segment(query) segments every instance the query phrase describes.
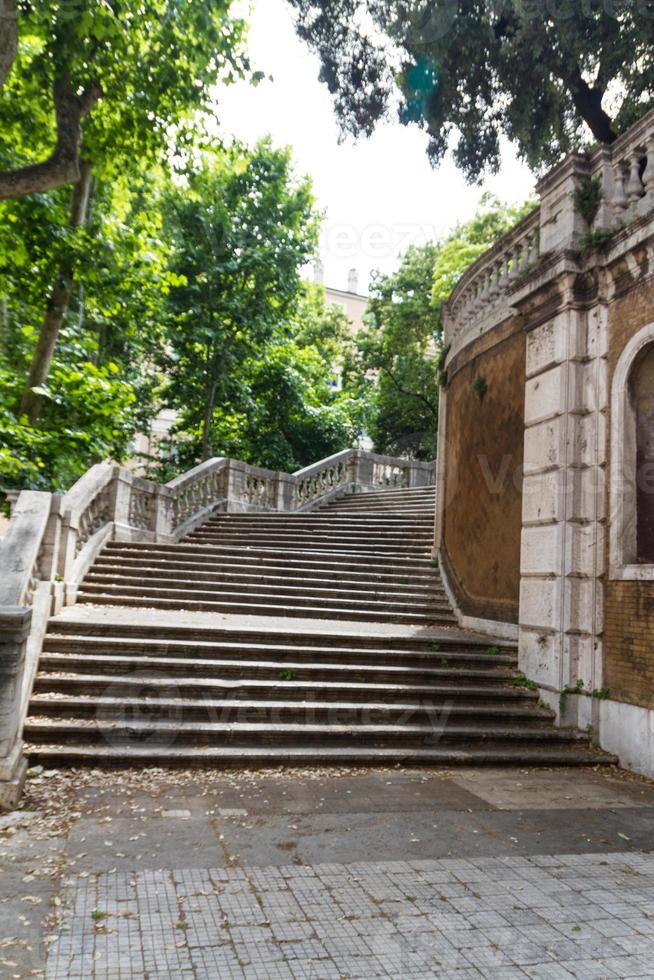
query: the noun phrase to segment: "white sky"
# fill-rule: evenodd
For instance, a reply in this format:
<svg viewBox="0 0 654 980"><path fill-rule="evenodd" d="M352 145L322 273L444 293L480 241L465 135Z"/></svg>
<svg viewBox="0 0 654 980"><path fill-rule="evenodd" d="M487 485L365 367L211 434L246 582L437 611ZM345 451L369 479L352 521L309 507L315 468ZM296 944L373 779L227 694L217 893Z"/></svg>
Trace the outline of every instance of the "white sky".
<svg viewBox="0 0 654 980"><path fill-rule="evenodd" d="M426 136L415 127L404 127L397 123L384 124L370 138L339 145L337 126L328 90L318 80L319 62L295 34L290 12L284 0L253 0L249 48L253 68L273 77L256 87L244 83L221 89L218 110L222 130L251 144L269 132L277 145L291 145L298 173L311 175L318 204L326 214L320 249L325 268L325 284L346 289L348 269L356 266L360 275L359 292L366 292L371 269L378 268L387 272L397 267L398 257L409 245L439 237L459 221L470 219L484 190L490 190L506 202L522 203L533 190L534 177L507 146L500 174L478 187L468 186L449 158L436 170L431 169L426 156Z"/></svg>

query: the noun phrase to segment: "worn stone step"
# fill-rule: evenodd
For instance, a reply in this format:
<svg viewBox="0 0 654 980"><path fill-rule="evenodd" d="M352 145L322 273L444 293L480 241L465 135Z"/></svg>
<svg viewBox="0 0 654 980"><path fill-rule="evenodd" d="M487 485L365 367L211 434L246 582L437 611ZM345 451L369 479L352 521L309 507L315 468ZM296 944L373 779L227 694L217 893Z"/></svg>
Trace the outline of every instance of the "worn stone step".
<svg viewBox="0 0 654 980"><path fill-rule="evenodd" d="M313 512L308 515L295 515L282 512L264 513L236 513L230 512L217 514L210 518L205 526L249 527L254 526L276 529L287 527L322 530L329 528L348 530L379 531L394 530L433 530L434 519L432 514L417 518L401 516L391 513L381 519L367 514L355 515L337 513Z"/></svg>
<svg viewBox="0 0 654 980"><path fill-rule="evenodd" d="M453 614L424 613L409 612L396 609L392 611L369 609L361 610L349 607L335 608L316 605L298 606L262 602L247 603L247 612L252 615L298 617L367 622L379 622L433 625L455 623ZM127 607L178 609L230 613L243 613L244 601L227 601L203 599L193 600L185 596L181 598L165 598L149 595L136 596L117 590L102 593L80 590L77 595L77 601L82 604L101 605L116 605Z"/></svg>
<svg viewBox="0 0 654 980"><path fill-rule="evenodd" d="M74 745L62 746L44 743L37 745L27 745L30 762L52 768L65 765L81 766L85 765L143 769L149 765L160 767L192 766L226 768L326 765L385 766L389 765L444 767L473 766L510 766L528 767L616 765L617 760L614 756L577 745L564 747L522 745L505 749L494 746L471 745L464 748L446 747L364 747L353 745L345 747L301 746L258 746L253 748L134 745L117 748L110 745Z"/></svg>
<svg viewBox="0 0 654 980"><path fill-rule="evenodd" d="M427 747L431 742L443 746L450 745L464 749L475 743L503 749L513 749L520 744L557 747L585 742L584 736L576 731L550 727L525 726L519 723L478 727L456 721L439 730L429 723L385 724L359 724L239 722L221 722L145 719L130 719L124 723L82 718L42 720L29 718L25 727L25 740L32 744L45 743L110 744L116 747L144 742L150 746L169 745L257 747L261 745L273 745L332 746L365 745L372 747L399 746Z"/></svg>
<svg viewBox="0 0 654 980"><path fill-rule="evenodd" d="M271 626L268 622L261 626L217 626L199 618L193 626L173 624L166 620L152 622L136 620L115 622L89 619L85 612L81 618L73 620L54 617L48 621L48 636L59 634L69 635L72 631L78 636L108 639L113 637L136 638L143 640L220 643L259 643L272 644L286 648L292 646L325 647L336 650L340 647L370 651L385 650L401 653L415 651L440 654L458 651L473 651L486 652L492 643L492 648L516 657L517 649L514 643L503 640L493 640L479 635L446 631L437 635L370 633L359 632L355 623L351 628L345 624L337 630L324 633L319 629L308 629L292 624L292 628Z"/></svg>
<svg viewBox="0 0 654 980"><path fill-rule="evenodd" d="M331 553L350 553L374 555L379 554L426 555L431 550L431 536L421 542L412 536L408 538L401 536L395 540L374 538L358 540L329 536L322 538L315 535L308 536L251 534L229 534L201 531L197 531L187 536L184 541L189 543L224 544L238 545L242 549L253 548L266 548L274 545L283 549L305 549L315 551L327 551Z"/></svg>
<svg viewBox="0 0 654 980"><path fill-rule="evenodd" d="M429 709L467 705L471 707L518 709L531 717L536 713L542 718L551 718L523 691L500 684L476 684L467 682L456 688L453 684L385 682L378 678L364 681L365 673L353 674L354 679L328 680L312 679L280 680L294 671L285 670L282 662L275 678L248 677L239 675L236 679L216 676L217 672L188 676L181 671L159 672L146 660L129 665L116 663L115 658L96 658L97 662L57 664L52 672L48 670L50 660L36 676L33 699L58 703L62 697L94 700L106 696L119 699L129 696L138 696L155 702L164 697L202 702L213 699L223 699L235 703L254 699L263 702L279 699L291 702L306 701L314 706L328 705L345 700L362 706L378 702L394 709L400 703L411 702Z"/></svg>
<svg viewBox="0 0 654 980"><path fill-rule="evenodd" d="M438 728L427 722L357 724L259 722L186 721L182 719L130 718L126 720L72 719L38 719L29 717L25 726L25 739L32 743L47 741L59 744L68 740L90 744L107 741L115 745L146 740L153 745L159 740L170 745L191 744L255 746L259 744L296 744L299 738L303 745L347 744L351 742L376 746L407 743L420 746L432 740L440 745L453 744L465 747L472 742L497 745L508 748L520 743L562 745L586 741L585 736L576 730L534 725L527 727L520 723L478 726L457 721Z"/></svg>
<svg viewBox="0 0 654 980"><path fill-rule="evenodd" d="M133 656L117 655L43 653L39 663L40 676L56 674L112 672L124 672L128 670L163 671L167 677L198 678L234 678L239 684L251 679L291 682L328 682L353 684L390 683L430 685L439 685L451 694L463 689L466 684L478 689L500 688L507 699L518 698L536 699L536 693L524 688L512 686L509 682L518 676L517 670L499 667L494 670L464 666L449 667L330 662L311 661L294 658L291 651L276 653L267 660L222 659L217 663L215 659L196 656L148 656L140 660Z"/></svg>
<svg viewBox="0 0 654 980"><path fill-rule="evenodd" d="M141 581L137 584L130 584L119 576L107 582L99 583L86 579L82 586L85 593L108 595L123 595L162 598L188 599L194 601L227 601L247 604L264 602L268 604L305 606L329 609L333 606L341 609L393 611L424 613L449 611L449 606L444 600L432 599L429 594L403 596L384 593L360 597L353 593L332 588L320 593L315 590L300 591L280 586L277 590L265 586L259 594L251 589L239 588L207 587L199 588L199 583L189 583L182 580L160 583L156 580Z"/></svg>
<svg viewBox="0 0 654 980"><path fill-rule="evenodd" d="M445 591L438 576L383 573L339 573L335 571L311 571L303 570L301 574L287 567L277 566L260 568L256 571L246 565L226 565L151 559L145 564L138 558L104 556L96 559L89 577L116 575L138 576L140 580L144 578L183 578L188 581L225 582L265 584L265 583L284 584L313 588L327 588L337 583L342 590L385 591L406 593L419 592L445 597Z"/></svg>
<svg viewBox="0 0 654 980"><path fill-rule="evenodd" d="M232 545L212 546L189 543L171 544L147 544L110 542L105 546L104 555L121 554L132 554L144 557L162 555L192 556L196 561L211 560L249 562L256 565L272 561L296 568L347 570L387 569L426 572L435 572L436 565L433 559L422 556L392 556L349 553L341 555L327 554L323 551L314 551L310 548L291 553L275 548L242 549Z"/></svg>
<svg viewBox="0 0 654 980"><path fill-rule="evenodd" d="M222 581L199 575L187 575L183 577L174 572L144 570L136 574L127 570L113 568L110 573L91 571L84 580L84 589L91 587L102 589L106 586L128 586L149 592L152 588L179 591L206 595L210 593L231 596L246 594L258 597L269 597L279 594L283 601L290 597L300 597L304 602L311 598L323 598L330 601L355 601L363 604L371 600L388 604L400 603L409 605L427 603L438 608L450 608L444 593L429 589L403 589L387 587L373 588L357 585L350 587L328 583L323 586L298 582L294 584L283 578L258 582L239 582L230 577Z"/></svg>
<svg viewBox="0 0 654 980"><path fill-rule="evenodd" d="M109 632L105 635L85 635L80 632L57 632L51 629L44 639L43 652L68 653L117 654L137 656L170 656L185 657L192 654L201 659L259 659L286 658L342 664L348 663L397 666L472 667L493 671L500 667L517 668L517 655L514 649L488 648L468 649L464 646L433 644L431 648L420 649L398 643L383 647L379 645L357 646L354 641L349 646L342 642L335 643L329 638L318 636L313 644L303 644L301 637L295 644L288 635L276 637L265 634L259 637L248 635L244 640L226 633L223 638L210 640L177 638L165 639L157 632L150 636L124 636Z"/></svg>
<svg viewBox="0 0 654 980"><path fill-rule="evenodd" d="M365 700L345 700L343 695L333 700L321 700L319 689L310 700L285 698L282 691L263 699L223 697L209 691L188 692L182 689L159 691L149 689L144 697L144 685L124 679L123 683L113 683L108 694L106 688L88 690L84 695L51 697L48 691L35 695L29 704L32 718L44 717L61 719L78 717L93 718L109 722L116 718L124 723L130 718L157 717L161 719L199 720L242 723L263 722L298 723L305 721L343 725L429 723L434 729L459 721L474 727L522 722L525 726L538 726L551 719L551 712L531 705L475 703L437 699L387 701L374 699L374 694Z"/></svg>
<svg viewBox="0 0 654 980"><path fill-rule="evenodd" d="M396 611L385 613L365 610L361 611L349 609L331 609L327 612L324 607L307 606L305 607L250 603L246 608L240 603L203 600L199 601L123 595L119 594L112 595L80 592L77 595L77 602L82 605L101 606L113 606L149 610L164 609L191 612L210 612L224 614L246 614L250 616L304 618L347 623L374 623L435 627L456 625L454 614L426 615Z"/></svg>

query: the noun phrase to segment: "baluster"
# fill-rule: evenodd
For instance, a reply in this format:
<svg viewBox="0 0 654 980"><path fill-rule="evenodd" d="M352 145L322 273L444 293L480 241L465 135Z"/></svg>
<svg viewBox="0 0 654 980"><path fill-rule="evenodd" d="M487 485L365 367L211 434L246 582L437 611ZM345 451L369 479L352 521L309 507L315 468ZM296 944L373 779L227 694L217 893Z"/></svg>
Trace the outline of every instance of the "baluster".
<svg viewBox="0 0 654 980"><path fill-rule="evenodd" d="M614 190L612 202L613 212L616 220L620 220L629 203L624 187L624 177L622 160L614 164L613 168Z"/></svg>
<svg viewBox="0 0 654 980"><path fill-rule="evenodd" d="M643 182L648 200L650 204L654 203L654 132L648 136L646 143L646 155L647 161L646 168L643 175Z"/></svg>
<svg viewBox="0 0 654 980"><path fill-rule="evenodd" d="M509 279L514 280L519 275L521 252L521 247L520 243L516 243L513 248L511 254L511 263L509 273Z"/></svg>
<svg viewBox="0 0 654 980"><path fill-rule="evenodd" d="M638 150L632 150L629 160L629 176L625 190L629 202L633 203L639 200L643 193L643 187L640 175L640 164L641 156Z"/></svg>

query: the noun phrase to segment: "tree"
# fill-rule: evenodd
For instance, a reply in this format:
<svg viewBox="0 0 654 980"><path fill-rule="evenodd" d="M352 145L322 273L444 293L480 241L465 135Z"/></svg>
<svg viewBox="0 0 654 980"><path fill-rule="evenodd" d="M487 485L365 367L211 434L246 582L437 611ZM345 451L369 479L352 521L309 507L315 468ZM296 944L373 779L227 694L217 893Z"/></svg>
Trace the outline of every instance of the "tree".
<svg viewBox="0 0 654 980"><path fill-rule="evenodd" d="M435 457L442 342L441 306L466 268L530 210L529 202L521 208L508 207L489 195L483 195L479 210L472 220L457 227L441 242L411 247L404 256L397 273L374 276L365 328L356 337L356 354L348 364L347 386L360 395L367 393L372 402L369 420L369 432L377 451L396 455L407 454L424 460Z"/></svg>
<svg viewBox="0 0 654 980"><path fill-rule="evenodd" d="M147 175L137 181L132 174L98 188L90 223L76 236L77 274L70 307L60 332L47 382L40 389L42 405L37 429L19 413L23 380L39 335L44 293L70 247L66 191L33 195L6 203L5 220L0 226L0 278L3 294L0 321L0 472L2 485L64 490L93 463L110 456L118 460L128 457L134 433L145 430L156 409L159 380L153 361L161 338L162 304L172 279L167 267L168 248L163 240L159 180Z"/></svg>
<svg viewBox="0 0 654 980"><path fill-rule="evenodd" d="M599 0L559 0L555 3L536 4L514 0L288 0L297 12L297 32L321 56L321 77L335 97L337 113L345 131L370 133L399 97L399 115L403 123L416 123L429 133L429 158L438 163L454 138L454 158L469 179L477 179L487 169L498 169L502 134L516 143L522 156L535 168L549 166L584 142L583 122L598 142L608 143L654 104L654 5L651 0L617 5Z"/></svg>
<svg viewBox="0 0 654 980"><path fill-rule="evenodd" d="M181 412L180 428L191 435L204 460L213 454L212 431L215 410L238 402L241 366L250 358L255 358L296 307L301 288L300 269L313 253L317 239L317 222L309 181L293 177L289 150L274 149L267 139L250 151L237 146L210 157L206 156L170 198L168 234L173 245L172 270L179 281L170 294L167 328L168 358L163 366L169 379L169 403Z"/></svg>
<svg viewBox="0 0 654 980"><path fill-rule="evenodd" d="M211 85L219 76L228 79L244 64L238 51L243 23L229 18L229 0L194 0L181 4L171 0L126 0L120 6L100 0L47 0L37 5L19 0L20 49L14 67L4 87L0 101L0 159L9 168L0 173L0 198L16 198L71 183L67 243L44 294L42 321L18 413L35 426L42 407L42 390L48 378L56 345L73 297L74 284L95 181L110 182L127 173L138 176L174 151L173 136L183 148L189 139L187 124L198 127L197 113L211 105ZM35 153L44 159L37 163L26 162ZM56 146L47 155L52 139Z"/></svg>
<svg viewBox="0 0 654 980"><path fill-rule="evenodd" d="M344 312L326 307L324 289L305 283L293 316L281 325L258 355L245 362L239 369L238 397L232 406L220 406L212 421L212 441L224 454L259 465L291 472L353 445L363 431L362 402L350 393L340 390L339 379L341 366L350 343L349 322Z"/></svg>
<svg viewBox="0 0 654 980"><path fill-rule="evenodd" d="M123 160L149 160L168 144L172 127L184 121L192 110L210 107L211 86L219 76L240 70L239 45L243 23L229 17L230 0L126 0L107 2L103 0L41 0L37 4L24 0L0 0L3 34L0 43L0 129L5 135L5 147L11 151L0 176L0 200L40 192L81 180L83 159L106 170Z"/></svg>

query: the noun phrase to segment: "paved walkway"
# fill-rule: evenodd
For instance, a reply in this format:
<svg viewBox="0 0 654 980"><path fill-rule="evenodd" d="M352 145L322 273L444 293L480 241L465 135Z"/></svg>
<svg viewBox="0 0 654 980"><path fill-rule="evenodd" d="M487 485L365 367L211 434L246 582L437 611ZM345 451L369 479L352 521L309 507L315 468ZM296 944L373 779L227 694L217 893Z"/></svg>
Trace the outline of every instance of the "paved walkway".
<svg viewBox="0 0 654 980"><path fill-rule="evenodd" d="M65 978L262 978L494 978L654 978L654 786L609 770L486 770L447 772L391 770L354 773L345 770L241 773L41 773L31 780L24 810L1 821L0 977Z"/></svg>

